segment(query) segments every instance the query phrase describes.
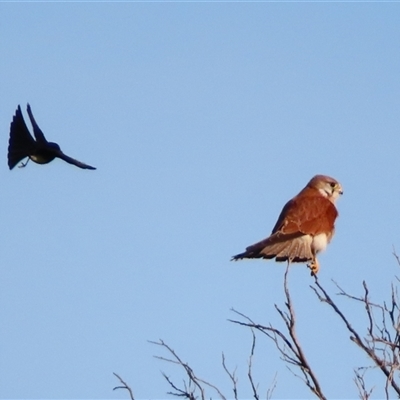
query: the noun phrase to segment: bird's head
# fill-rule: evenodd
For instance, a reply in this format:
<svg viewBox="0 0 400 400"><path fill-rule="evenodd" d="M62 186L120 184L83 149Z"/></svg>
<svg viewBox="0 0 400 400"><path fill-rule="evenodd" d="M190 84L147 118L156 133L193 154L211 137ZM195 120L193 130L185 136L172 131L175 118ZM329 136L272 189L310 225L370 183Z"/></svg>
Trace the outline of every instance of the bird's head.
<svg viewBox="0 0 400 400"><path fill-rule="evenodd" d="M338 181L331 177L323 175L315 175L310 181L307 186L318 190L323 196L328 198L330 201L334 202L339 196L343 194L343 190L341 185Z"/></svg>

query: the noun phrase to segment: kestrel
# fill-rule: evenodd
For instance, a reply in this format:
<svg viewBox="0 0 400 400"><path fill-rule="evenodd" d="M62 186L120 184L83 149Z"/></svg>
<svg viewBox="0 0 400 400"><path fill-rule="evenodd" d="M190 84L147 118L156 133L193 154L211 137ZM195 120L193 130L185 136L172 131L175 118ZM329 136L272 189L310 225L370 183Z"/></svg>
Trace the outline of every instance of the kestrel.
<svg viewBox="0 0 400 400"><path fill-rule="evenodd" d="M36 163L41 164L47 164L57 157L67 162L83 169L95 170L96 168L83 163L68 156L61 151L60 146L56 143L48 142L35 120L29 104L27 104L27 110L33 129L35 140L31 135L26 125L19 104L10 126L10 134L8 152L8 165L11 171L21 160L27 157ZM25 167L27 163L22 163L21 167Z"/></svg>
<svg viewBox="0 0 400 400"><path fill-rule="evenodd" d="M325 249L333 237L335 229L334 224L338 214L335 203L338 197L343 194L342 185L332 177L321 175L315 175L297 195L286 203L281 212L270 236L263 240L246 248L246 252L233 256L232 260L248 259L255 258L274 259L279 262L285 261L292 262L307 262L312 274L316 274L320 268L316 257L319 252Z"/></svg>

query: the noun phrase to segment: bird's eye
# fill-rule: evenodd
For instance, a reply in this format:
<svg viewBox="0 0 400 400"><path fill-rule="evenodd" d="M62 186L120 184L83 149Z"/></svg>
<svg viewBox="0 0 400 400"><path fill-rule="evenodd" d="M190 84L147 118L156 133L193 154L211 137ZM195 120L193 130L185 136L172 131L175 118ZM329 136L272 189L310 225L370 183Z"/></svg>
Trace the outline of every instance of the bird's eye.
<svg viewBox="0 0 400 400"><path fill-rule="evenodd" d="M331 181L330 185L332 188L336 187L336 183L332 182Z"/></svg>

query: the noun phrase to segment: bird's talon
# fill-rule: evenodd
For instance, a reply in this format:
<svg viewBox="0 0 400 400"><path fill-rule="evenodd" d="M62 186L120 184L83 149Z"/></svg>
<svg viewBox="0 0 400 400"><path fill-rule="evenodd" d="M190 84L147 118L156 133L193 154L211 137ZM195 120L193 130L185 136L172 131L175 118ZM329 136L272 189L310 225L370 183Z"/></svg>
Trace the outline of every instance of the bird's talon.
<svg viewBox="0 0 400 400"><path fill-rule="evenodd" d="M311 276L316 276L319 270L319 265L317 261L315 260L308 264L307 265L308 269L309 267L311 271Z"/></svg>

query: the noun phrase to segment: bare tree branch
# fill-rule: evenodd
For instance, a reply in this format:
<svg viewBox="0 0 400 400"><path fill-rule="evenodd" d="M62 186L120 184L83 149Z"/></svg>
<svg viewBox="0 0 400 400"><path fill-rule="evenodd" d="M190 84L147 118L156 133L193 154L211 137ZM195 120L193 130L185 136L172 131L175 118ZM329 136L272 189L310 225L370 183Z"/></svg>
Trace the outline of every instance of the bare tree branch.
<svg viewBox="0 0 400 400"><path fill-rule="evenodd" d="M253 394L253 398L254 396L255 400L259 400L259 397L257 387L255 386L252 374L252 362L254 354L255 347L256 341L256 337L253 329L251 329L252 335L252 343L248 364L248 378L250 382L250 384L252 388Z"/></svg>
<svg viewBox="0 0 400 400"><path fill-rule="evenodd" d="M360 400L369 400L370 397L374 388L374 387L369 390L366 389L366 387L364 377L366 370L366 368L360 367L362 368L354 369L355 376L354 381L357 387L359 392L359 396Z"/></svg>
<svg viewBox="0 0 400 400"><path fill-rule="evenodd" d="M159 356L155 356L155 358L168 362L176 364L181 366L185 371L188 378L188 383L184 382L186 389L179 389L175 386L172 385L172 383L163 372L164 376L172 387L180 393L169 393L181 397L186 397L190 399L195 398L196 388L200 393L201 400L205 400L205 389L203 385L207 386L215 390L218 395L222 400L226 400L226 398L216 386L196 376L193 370L188 363L183 362L174 350L161 339L157 342L153 341L149 341L149 343L165 348L168 352L172 355L173 359L170 359ZM187 390L194 385L193 390L189 391Z"/></svg>
<svg viewBox="0 0 400 400"><path fill-rule="evenodd" d="M268 390L267 391L266 400L271 400L273 393L277 385L277 373L275 373L275 375Z"/></svg>
<svg viewBox="0 0 400 400"><path fill-rule="evenodd" d="M394 246L393 245L393 250L392 254L393 254L397 261L397 263L400 267L400 258L397 253Z"/></svg>
<svg viewBox="0 0 400 400"><path fill-rule="evenodd" d="M399 320L398 303L395 291L392 286L392 306L390 311L385 304L384 306L372 303L369 299L369 291L366 283L363 281L364 293L364 297L357 297L349 295L342 289L339 294L360 302L364 305L368 319L367 336L363 338L360 335L352 326L349 321L334 302L319 282L317 276L314 276L316 287L310 286L320 301L326 303L331 307L344 323L347 329L351 334L350 339L366 353L374 363L384 374L386 378L385 393L386 391L386 398L390 398L388 390L390 386L400 396L400 388L394 377L394 373L400 369L399 338ZM395 330L395 337L392 341L389 329L386 323L385 312L388 313L391 321ZM376 321L374 315L374 310L378 310L383 318L380 326Z"/></svg>
<svg viewBox="0 0 400 400"><path fill-rule="evenodd" d="M284 333L280 330L272 326L264 326L259 324L255 324L250 318L234 310L232 310L249 322L245 322L234 320L229 320L234 323L256 329L264 334L273 341L276 347L281 354L281 357L287 364L296 366L302 373L302 377L300 377L310 390L315 395L320 399L327 399L322 391L321 387L315 374L308 362L297 335L296 328L296 317L288 286L288 275L290 264L288 262L284 277L284 291L286 299L285 305L286 311L281 310L275 303L275 308L284 322L286 326L287 333Z"/></svg>
<svg viewBox="0 0 400 400"><path fill-rule="evenodd" d="M163 371L162 374L163 376L170 385L177 392L167 392L167 394L172 395L177 397L181 397L186 398L190 400L196 400L196 397L194 391L190 388L190 384L189 386L187 386L184 381L184 390L180 389L177 387L175 385L170 379Z"/></svg>
<svg viewBox="0 0 400 400"><path fill-rule="evenodd" d="M231 373L228 369L225 362L225 357L223 352L222 355L222 365L225 371L228 375L231 381L232 381L233 387L234 396L235 400L238 400L237 384L236 369Z"/></svg>
<svg viewBox="0 0 400 400"><path fill-rule="evenodd" d="M122 386L117 386L112 389L114 390L121 389L125 389L129 392L130 398L132 400L134 400L133 392L129 385L127 385L127 384L117 373L113 373L118 379L121 382Z"/></svg>
<svg viewBox="0 0 400 400"><path fill-rule="evenodd" d="M400 302L398 288L392 283L390 300L378 303L371 302L370 291L365 281L361 282L363 290L361 295L354 295L347 292L337 283L333 281L339 291L335 294L361 305L364 309L366 321L365 333L355 329L347 318L320 283L317 276L313 274L315 283L309 286L321 302L328 304L343 323L350 334L350 340L356 344L372 361L372 365L354 369L354 381L361 400L369 400L375 388L367 389L365 378L366 371L372 368L380 370L385 375L384 391L387 400L394 391L400 398ZM274 304L275 309L283 323L282 329L271 324L263 325L255 322L248 316L234 309L230 310L240 317L239 320L228 320L234 323L251 329L252 340L248 362L247 378L250 384L254 400L260 400L259 388L254 379L253 370L253 358L255 353L256 341L255 331L260 332L273 342L282 359L292 374L302 380L312 393L319 399L326 400L314 370L311 368L297 334L297 321L295 311L288 284L288 278L290 263L288 263L284 276L283 285L285 299L284 308ZM173 349L162 340L149 342L166 350L168 356L155 356L157 359L177 365L185 370L185 377L182 385L178 385L162 371L163 376L172 390L168 394L190 400L204 400L210 396L206 395L206 389L214 391L220 399L227 400L218 387L198 377L188 363L184 362ZM229 370L226 363L225 353L222 353L222 367L230 379L235 400L239 400L237 369ZM129 391L130 399L134 400L133 392L129 386L118 374L114 373L121 383L112 390L123 389ZM275 389L277 380L275 375L272 383L266 394L266 399L270 400ZM400 258L393 248L393 254L400 267Z"/></svg>

